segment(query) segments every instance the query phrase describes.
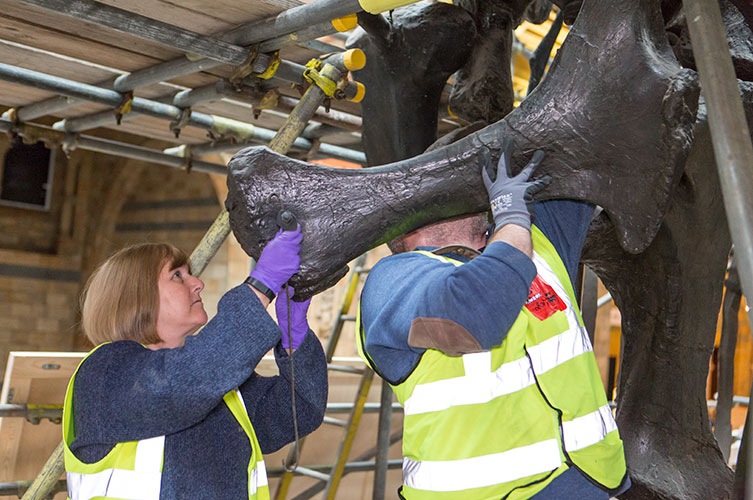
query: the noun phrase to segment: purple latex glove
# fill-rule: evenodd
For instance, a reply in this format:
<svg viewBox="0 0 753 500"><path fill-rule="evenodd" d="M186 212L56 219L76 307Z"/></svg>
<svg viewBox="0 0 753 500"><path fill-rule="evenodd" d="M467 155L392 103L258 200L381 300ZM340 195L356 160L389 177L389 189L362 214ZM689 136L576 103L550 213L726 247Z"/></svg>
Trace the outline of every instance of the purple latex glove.
<svg viewBox="0 0 753 500"><path fill-rule="evenodd" d="M276 298L275 309L278 323L282 333L281 343L283 348L287 349L291 348L296 349L301 345L309 328L307 320L307 312L310 304L311 298L303 302L299 302L292 300L294 292L293 287L288 287L290 301L283 292ZM290 315L290 340L288 330L288 301L290 305L289 317Z"/></svg>
<svg viewBox="0 0 753 500"><path fill-rule="evenodd" d="M277 295L285 283L299 270L300 264L299 254L303 237L300 226L292 231L280 231L264 247L255 267L250 274L250 278L256 279L265 285Z"/></svg>

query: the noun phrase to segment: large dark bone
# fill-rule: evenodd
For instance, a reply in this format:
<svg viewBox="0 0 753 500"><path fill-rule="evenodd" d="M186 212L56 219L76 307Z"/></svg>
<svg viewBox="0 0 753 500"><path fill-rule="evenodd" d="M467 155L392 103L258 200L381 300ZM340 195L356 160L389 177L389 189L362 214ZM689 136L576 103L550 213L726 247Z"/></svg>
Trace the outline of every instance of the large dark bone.
<svg viewBox="0 0 753 500"><path fill-rule="evenodd" d="M704 105L700 107L694 134L694 140L682 179L673 195L672 203L657 236L647 250L639 255L628 255L619 246L606 221L591 227L582 259L595 269L612 294L622 314L623 349L618 386L618 419L634 486L624 497L632 500L655 499L670 500L730 498L732 476L710 430L706 399L708 361L713 349L730 239ZM741 70L751 58L753 35L734 5L723 0L721 6L733 59L739 77L751 74ZM676 8L667 25L675 36L675 48L683 64L695 66L684 22ZM753 83L740 82L749 127L753 125Z"/></svg>
<svg viewBox="0 0 753 500"><path fill-rule="evenodd" d="M551 174L554 181L541 195L548 198L586 199L603 206L614 224L622 247L634 253L645 249L656 233L669 203L669 193L678 181L690 142L698 91L693 73L678 66L667 43L657 4L648 0L626 0L618 3L595 1L585 2L577 21L544 80L528 99L505 119L444 148L411 159L363 171L342 171L295 161L259 147L240 151L229 164L227 205L235 234L246 252L257 258L265 242L272 238L280 202L269 196L276 192L300 220L305 234L301 271L292 281L303 296L325 289L344 272L343 265L364 251L420 226L455 216L487 210L488 200L480 178L476 153L487 146L497 158L502 137L511 137L516 147L515 170L520 170L535 149L545 150L547 157L538 175Z"/></svg>
<svg viewBox="0 0 753 500"><path fill-rule="evenodd" d="M711 432L707 410L706 393L708 364L713 348L730 241L708 125L702 106L684 176L673 196L673 202L655 239L645 252L638 255L627 254L619 245L610 224L603 219L591 227L582 260L595 270L608 288L622 314L622 350L618 393L617 416L633 484L624 498L673 500L729 498L732 476ZM753 126L753 85L747 83L743 86L749 126Z"/></svg>
<svg viewBox="0 0 753 500"><path fill-rule="evenodd" d="M744 81L753 81L753 37L750 24L738 6L727 0L720 0L720 8L730 49L730 53L737 77ZM696 69L692 48L684 14L677 5L671 4L666 8L673 7L672 15L667 24L667 29L671 34L673 48L680 64L687 68ZM753 11L753 6L748 5L747 11Z"/></svg>
<svg viewBox="0 0 753 500"><path fill-rule="evenodd" d="M367 91L362 103L362 115L380 119L363 120L364 149L373 153L368 155L369 165L377 165L418 155L437 138L437 111L442 91L450 75L460 68L471 52L476 33L473 19L463 8L443 3L420 3L395 10L389 21L381 15L359 13L359 27L348 40L348 47L358 47L366 53L368 70L354 72L354 78L366 85ZM406 114L399 102L409 102L413 111Z"/></svg>
<svg viewBox="0 0 753 500"><path fill-rule="evenodd" d="M583 0L553 0L552 4L553 3L559 7L563 13L564 17L564 23L568 25L572 25L575 21L583 4Z"/></svg>
<svg viewBox="0 0 753 500"><path fill-rule="evenodd" d="M514 30L519 24L532 0L511 0L504 2L493 0L476 0L474 12L477 35L477 42L469 59L455 75L456 81L449 98L449 107L453 113L470 122L479 121L490 123L500 120L512 110L514 97L510 64Z"/></svg>

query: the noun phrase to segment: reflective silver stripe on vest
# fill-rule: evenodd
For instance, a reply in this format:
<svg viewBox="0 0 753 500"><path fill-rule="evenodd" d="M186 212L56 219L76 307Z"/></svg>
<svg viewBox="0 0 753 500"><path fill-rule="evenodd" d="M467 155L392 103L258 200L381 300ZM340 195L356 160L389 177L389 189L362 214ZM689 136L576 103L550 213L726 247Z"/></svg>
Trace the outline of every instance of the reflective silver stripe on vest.
<svg viewBox="0 0 753 500"><path fill-rule="evenodd" d="M268 481L265 464L263 460L257 462L256 466L249 474L249 482L248 484L249 496L257 495L256 494L259 488L268 486ZM242 404L243 411L248 416L247 410L240 390L236 388L236 392Z"/></svg>
<svg viewBox="0 0 753 500"><path fill-rule="evenodd" d="M165 435L139 441L137 445L134 470L116 469L107 469L96 473L88 474L67 472L68 495L71 500L87 500L97 497L109 497L127 500L159 500L161 485L161 469L163 457Z"/></svg>
<svg viewBox="0 0 753 500"><path fill-rule="evenodd" d="M577 326L528 349L531 361L526 357L503 364L492 373L491 368L491 352L485 352L462 355L466 375L458 377L417 385L404 405L405 415L413 415L444 410L456 406L487 403L498 397L513 393L535 384L534 372L540 375L571 359L591 350L590 344L581 327Z"/></svg>
<svg viewBox="0 0 753 500"><path fill-rule="evenodd" d="M569 421L563 421L563 431L565 447L568 452L576 451L598 443L605 438L608 433L617 430L617 426L612 414L612 412L608 405L604 405L596 411Z"/></svg>
<svg viewBox="0 0 753 500"><path fill-rule="evenodd" d="M474 366L468 375L417 385L408 399L404 403L404 415L413 415L444 410L456 406L486 403L500 396L512 393L534 384L535 380L528 358L524 358L503 364L495 371L491 372L491 353L487 352L468 354L462 356L467 374L470 366ZM478 353L487 356L477 356Z"/></svg>
<svg viewBox="0 0 753 500"><path fill-rule="evenodd" d="M557 278L551 268L541 256L534 252L533 260L537 268L537 272L555 291L567 306L565 313L570 327L569 331L541 343L527 350L532 359L534 372L538 374L544 373L553 366L560 364L579 355L593 350L589 337L585 328L580 326L571 302L561 283ZM608 405L604 405L596 411L569 421L563 421L563 435L565 449L569 452L573 452L595 444L604 439L608 433L618 429L611 410ZM547 359L555 353L563 359ZM567 334L571 338L564 338Z"/></svg>
<svg viewBox="0 0 753 500"><path fill-rule="evenodd" d="M588 335L583 327L578 326L546 340L535 346L526 349L531 359L533 370L537 375L541 375L563 363L592 350Z"/></svg>
<svg viewBox="0 0 753 500"><path fill-rule="evenodd" d="M439 492L444 491L459 491L498 484L554 470L561 465L559 446L557 439L552 439L494 454L458 460L438 461L416 461L406 457L403 458L403 480L405 485L415 489Z"/></svg>
<svg viewBox="0 0 753 500"><path fill-rule="evenodd" d="M249 495L252 496L256 494L259 488L263 487L268 486L268 481L267 477L265 464L263 460L258 462L257 463L256 467L249 476Z"/></svg>

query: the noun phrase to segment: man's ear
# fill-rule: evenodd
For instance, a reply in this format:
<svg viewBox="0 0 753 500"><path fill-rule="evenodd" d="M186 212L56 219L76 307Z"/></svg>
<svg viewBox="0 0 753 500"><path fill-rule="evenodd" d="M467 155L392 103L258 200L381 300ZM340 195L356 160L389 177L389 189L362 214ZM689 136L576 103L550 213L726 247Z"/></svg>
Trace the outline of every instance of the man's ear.
<svg viewBox="0 0 753 500"><path fill-rule="evenodd" d="M403 235L394 239L387 243L389 249L391 250L392 254L396 254L403 253L410 250L406 248L405 240Z"/></svg>

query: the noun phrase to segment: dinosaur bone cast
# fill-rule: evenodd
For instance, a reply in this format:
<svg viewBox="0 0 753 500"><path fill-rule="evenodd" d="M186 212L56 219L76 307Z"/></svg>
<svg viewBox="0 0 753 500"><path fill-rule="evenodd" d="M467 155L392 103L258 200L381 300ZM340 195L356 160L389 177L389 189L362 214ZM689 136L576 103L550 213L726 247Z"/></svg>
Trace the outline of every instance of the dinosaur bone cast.
<svg viewBox="0 0 753 500"><path fill-rule="evenodd" d="M495 0L476 0L475 5L475 14L477 30L477 41L471 56L455 76L456 80L449 99L449 107L452 112L468 121L483 121L487 123L495 122L507 115L513 108L513 96L511 59L513 39L513 31L520 23L530 0L500 2Z"/></svg>
<svg viewBox="0 0 753 500"><path fill-rule="evenodd" d="M512 159L519 171L535 149L545 150L547 157L538 175L549 174L554 178L543 197L587 199L603 207L614 224L622 247L633 253L645 249L656 234L669 202L669 194L679 179L690 144L698 94L698 87L692 72L679 67L666 40L661 16L655 3L648 0L626 0L618 3L594 1L586 3L547 75L534 92L506 118L444 148L403 161L362 171L345 171L295 161L259 146L241 151L229 162L227 206L233 231L246 252L257 258L264 243L273 237L281 200L299 219L305 236L301 272L292 279L294 287L307 296L329 287L347 270L345 264L360 254L400 234L446 218L485 210L488 206L476 159L479 150L487 147L498 157L501 137L512 137L517 155Z"/></svg>
<svg viewBox="0 0 753 500"><path fill-rule="evenodd" d="M692 498L729 498L732 477L709 426L706 397L707 373L714 340L730 244L730 240L705 109L701 108L693 142L683 178L672 197L673 201L656 237L645 251L637 255L627 254L618 244L611 226L603 217L591 225L582 260L595 270L609 290L622 314L622 338L617 417L633 484L625 499L678 500ZM753 86L745 85L745 100L750 127L753 116Z"/></svg>
<svg viewBox="0 0 753 500"><path fill-rule="evenodd" d="M363 139L365 149L372 152L368 157L369 165L377 165L418 155L436 139L438 109L441 95L449 76L459 69L470 56L476 34L473 18L462 8L444 3L422 3L395 10L389 21L380 15L373 15L363 12L358 14L360 26L348 40L348 47L359 47L366 55L368 70L354 72L352 77L366 86L367 91L362 103L363 116L378 117L363 122ZM406 113L400 102L408 102L411 113Z"/></svg>

